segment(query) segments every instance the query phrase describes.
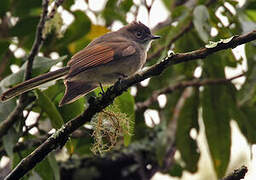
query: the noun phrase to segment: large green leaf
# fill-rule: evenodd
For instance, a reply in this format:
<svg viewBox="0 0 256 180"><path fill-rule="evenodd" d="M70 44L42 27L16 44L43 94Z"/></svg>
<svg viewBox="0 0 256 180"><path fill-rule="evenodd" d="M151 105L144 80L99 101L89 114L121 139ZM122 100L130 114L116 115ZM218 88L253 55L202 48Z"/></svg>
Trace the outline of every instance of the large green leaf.
<svg viewBox="0 0 256 180"><path fill-rule="evenodd" d="M203 117L208 145L209 147L214 167L218 177L223 177L226 171L229 162L230 154L231 138L229 122L230 118L229 117L229 113L227 109L228 105L228 92L226 92L225 86L213 86L209 87L209 86L204 87L203 95L202 99Z"/></svg>
<svg viewBox="0 0 256 180"><path fill-rule="evenodd" d="M125 0L123 1L122 1L120 5L120 9L125 12L128 12L132 6L133 4L133 0Z"/></svg>
<svg viewBox="0 0 256 180"><path fill-rule="evenodd" d="M56 101L57 96L62 93L63 94L65 90L65 88L64 84L62 80L58 80L53 86L51 86L44 91L45 95L47 95L50 99L54 101L55 99ZM57 101L56 104L58 103Z"/></svg>
<svg viewBox="0 0 256 180"><path fill-rule="evenodd" d="M228 106L228 111L229 111L232 118L234 120L237 122L240 129L242 133L247 139L252 144L256 142L256 136L255 132L256 124L254 120L255 115L256 117L256 112L254 107L253 109L247 105L239 106L237 95L237 91L238 92L235 87L232 83L229 83L227 86L230 96L229 95Z"/></svg>
<svg viewBox="0 0 256 180"><path fill-rule="evenodd" d="M53 153L50 153L47 157L47 159L52 170L54 174L54 180L60 180L60 169Z"/></svg>
<svg viewBox="0 0 256 180"><path fill-rule="evenodd" d="M33 77L43 73L47 72L51 67L59 62L63 61L66 57L67 56L63 56L55 60L50 59L45 57L36 56L34 60L32 71L32 75ZM23 81L26 67L27 62L26 64L25 62L17 73L14 73L8 76L0 82L0 85L6 87L16 84Z"/></svg>
<svg viewBox="0 0 256 180"><path fill-rule="evenodd" d="M49 97L44 94L44 93L39 90L36 90L38 106L39 105L42 109L45 113L46 112L51 121L53 128L57 129L61 127L64 123L63 119L61 115L54 104L49 98Z"/></svg>
<svg viewBox="0 0 256 180"><path fill-rule="evenodd" d="M213 85L211 86L205 86L202 95L202 105L203 119L205 127L206 136L211 156L214 166L216 172L218 177L223 177L226 171L229 161L230 156L231 136L231 132L229 124L231 118L228 107L230 106L230 93L227 85ZM223 59L220 53L216 53L218 54L212 55L205 59L203 69L203 73L204 77L209 78L225 78L224 70L224 66L222 63Z"/></svg>
<svg viewBox="0 0 256 180"><path fill-rule="evenodd" d="M229 86L225 85L216 84L211 86L205 86L202 95L202 99L203 119L205 127L206 136L214 167L218 177L223 177L226 171L229 161L230 156L231 136L230 127L229 125L231 117L230 116L230 109L229 109L231 101L229 100L232 98ZM217 53L208 57L204 60L203 73L204 78L224 78L225 76L224 70L225 66L223 60L222 53Z"/></svg>
<svg viewBox="0 0 256 180"><path fill-rule="evenodd" d="M194 9L193 16L193 21L195 28L197 31L200 37L204 42L208 42L210 36L210 32L211 28L209 24L209 13L207 7L203 5L199 5Z"/></svg>
<svg viewBox="0 0 256 180"><path fill-rule="evenodd" d="M118 20L125 24L126 24L125 14L122 10L123 10L127 9L128 5L125 9L124 7L126 6L121 7L123 8L121 9L120 6L117 6L118 2L118 0L108 0L104 9L102 12L102 16L104 17L106 22L106 26L107 26L111 25L113 21ZM122 4L124 5L123 2Z"/></svg>
<svg viewBox="0 0 256 180"><path fill-rule="evenodd" d="M18 134L13 127L9 129L7 134L3 137L3 144L4 148L7 153L8 156L12 159L13 159L13 149L16 144L17 143L19 138Z"/></svg>
<svg viewBox="0 0 256 180"><path fill-rule="evenodd" d="M192 96L187 99L185 104L182 109L179 116L176 135L176 140L177 148L180 152L182 158L186 165L185 164L185 169L191 172L196 172L197 170L197 165L199 158L199 152L196 150L198 149L196 141L191 138L190 136L190 132L194 127L197 131L199 130L198 125L198 118L199 98L199 93L197 89L193 92Z"/></svg>
<svg viewBox="0 0 256 180"><path fill-rule="evenodd" d="M116 98L115 102L118 104L120 111L126 114L129 118L129 128L125 127L123 128L128 129L127 133L124 134L124 143L127 147L130 144L132 135L133 135L134 131L135 113L134 107L135 105L134 97L129 93L131 92L124 92L122 95L117 98Z"/></svg>
<svg viewBox="0 0 256 180"><path fill-rule="evenodd" d="M76 117L82 113L85 109L85 98L83 97L70 104L67 104L59 108L58 108L63 118L64 122L66 122Z"/></svg>

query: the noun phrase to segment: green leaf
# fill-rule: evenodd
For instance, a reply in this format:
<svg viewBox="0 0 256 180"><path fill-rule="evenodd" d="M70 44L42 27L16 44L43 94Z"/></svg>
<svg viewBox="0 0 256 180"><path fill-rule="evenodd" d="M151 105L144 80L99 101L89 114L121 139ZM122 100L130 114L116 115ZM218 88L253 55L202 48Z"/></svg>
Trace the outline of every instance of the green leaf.
<svg viewBox="0 0 256 180"><path fill-rule="evenodd" d="M177 1L171 0L162 0L163 3L168 10L173 10L174 5L175 7L175 2Z"/></svg>
<svg viewBox="0 0 256 180"><path fill-rule="evenodd" d="M256 22L256 14L255 10L246 10L245 12L248 17L253 21Z"/></svg>
<svg viewBox="0 0 256 180"><path fill-rule="evenodd" d="M255 80L256 74L256 57L255 53L256 49L255 45L253 43L249 43L245 45L245 52L247 59L248 66L247 77L245 82L242 86L238 93L238 102L241 106L242 105L246 103L250 103L253 99L251 98L255 95L256 89L256 78Z"/></svg>
<svg viewBox="0 0 256 180"><path fill-rule="evenodd" d="M202 47L203 44L195 31L191 31L189 32L184 34L175 44L175 52L185 52L192 51L201 47ZM197 61L191 61L186 63L181 63L174 66L174 69L176 73L176 77L179 75L183 75L188 78L190 79L194 77L194 71L196 67L201 63ZM189 42L191 43L188 43Z"/></svg>
<svg viewBox="0 0 256 180"><path fill-rule="evenodd" d="M172 166L170 170L168 171L168 175L169 174L174 177L181 177L183 172L183 169L181 165L176 162L172 165Z"/></svg>
<svg viewBox="0 0 256 180"><path fill-rule="evenodd" d="M4 136L3 137L3 144L4 148L7 153L8 157L10 157L12 160L14 156L13 155L13 149L16 144L17 143L19 138L18 134L13 127L9 129L7 134Z"/></svg>
<svg viewBox="0 0 256 180"><path fill-rule="evenodd" d="M62 80L58 80L54 85L49 87L45 90L43 91L47 97L48 96L51 100L55 100L56 98L59 94L64 92L65 91L65 87ZM58 103L57 101L56 103Z"/></svg>
<svg viewBox="0 0 256 180"><path fill-rule="evenodd" d="M23 0L14 0L12 4L12 12L14 16L21 17L27 17L31 15L38 15L38 17L41 13L41 9L42 1L40 0L26 0L26 2L25 4ZM32 27L27 27L30 28Z"/></svg>
<svg viewBox="0 0 256 180"><path fill-rule="evenodd" d="M206 7L203 5L199 5L194 9L193 16L193 21L196 31L197 29L198 34L200 37L204 42L208 42L210 36L210 32L211 28L209 24L209 13L207 7Z"/></svg>
<svg viewBox="0 0 256 180"><path fill-rule="evenodd" d="M92 155L91 147L92 147L93 142L93 138L89 138L90 135L88 133L88 138L84 138L72 139L72 141L74 145L74 153L75 153L81 156L88 155L88 156Z"/></svg>
<svg viewBox="0 0 256 180"><path fill-rule="evenodd" d="M34 62L32 70L32 76L34 77L40 74L47 72L51 67L59 62L63 61L66 57L67 56L63 56L57 59L58 60L54 60L44 57L36 56L34 60ZM6 87L19 83L23 81L27 62L23 64L19 71L8 76L0 82L0 85Z"/></svg>
<svg viewBox="0 0 256 180"><path fill-rule="evenodd" d="M106 22L106 26L112 25L113 21L118 20L125 24L126 24L125 12L124 14L121 10L120 12L120 7L117 6L118 2L118 0L108 0L104 9L102 12L102 16L104 17Z"/></svg>
<svg viewBox="0 0 256 180"><path fill-rule="evenodd" d="M17 165L22 159L21 157L25 157L28 156L32 151L33 153L34 148L30 147L27 148L22 151L19 151L19 153L15 153L14 156L13 160L12 161L12 168L16 167Z"/></svg>
<svg viewBox="0 0 256 180"><path fill-rule="evenodd" d="M123 1L122 1L120 5L120 9L125 12L128 12L132 6L133 4L133 0L125 0Z"/></svg>
<svg viewBox="0 0 256 180"><path fill-rule="evenodd" d="M65 33L63 38L58 40L58 44L59 44L62 46L66 46L67 44L79 39L86 35L90 30L91 25L91 21L85 13L81 11L77 11L73 12L73 14L75 16L75 20L74 21L68 28Z"/></svg>
<svg viewBox="0 0 256 180"><path fill-rule="evenodd" d="M226 0L226 1L235 7L237 6L238 2L239 1L230 0Z"/></svg>
<svg viewBox="0 0 256 180"><path fill-rule="evenodd" d="M10 7L10 0L1 0L0 13L0 17L3 17Z"/></svg>
<svg viewBox="0 0 256 180"><path fill-rule="evenodd" d="M64 1L62 5L65 9L69 10L71 6L75 3L74 0L67 0L69 1Z"/></svg>
<svg viewBox="0 0 256 180"><path fill-rule="evenodd" d="M185 15L187 14L185 13L189 12L189 9L185 6L181 5L183 6L179 6L174 9L171 14L171 15L173 19L177 19Z"/></svg>
<svg viewBox="0 0 256 180"><path fill-rule="evenodd" d="M202 100L203 118L207 140L212 159L214 166L216 172L218 177L224 177L229 161L230 156L231 138L231 132L229 124L230 119L228 110L226 109L228 106L228 93L223 85L217 86L205 86L204 88Z"/></svg>
<svg viewBox="0 0 256 180"><path fill-rule="evenodd" d="M185 165L184 169L188 170L188 171L193 173L197 171L197 165L199 158L199 152L196 150L198 149L196 141L194 140L190 137L190 133L191 129L195 128L198 132L199 129L198 124L198 119L199 97L199 93L197 89L195 89L191 97L188 98L180 113L177 126L176 139L177 148L180 152L182 158L185 163Z"/></svg>
<svg viewBox="0 0 256 180"><path fill-rule="evenodd" d="M44 93L39 90L36 90L37 98L38 105L41 107L44 112L46 112L46 113L50 119L52 125L54 129L59 129L64 123L63 119L56 107L53 103L49 98L49 97L44 94Z"/></svg>
<svg viewBox="0 0 256 180"><path fill-rule="evenodd" d="M129 90L128 92L124 92L122 95L117 98L116 98L115 102L117 103L120 110L120 111L124 113L128 116L129 120L129 127L122 127L127 130L128 130L127 133L124 134L124 145L127 146L130 144L132 135L133 135L134 131L135 116L135 112L134 108L135 104L134 97L130 94Z"/></svg>
<svg viewBox="0 0 256 180"><path fill-rule="evenodd" d="M211 156L216 173L218 177L223 177L226 171L229 161L230 156L231 140L231 132L229 124L231 119L229 110L226 108L230 106L231 93L228 85L218 85L205 86L202 94L202 99L203 119L205 127L206 136ZM206 78L224 78L225 76L224 69L225 65L224 65L221 52L210 56L205 59L203 69L203 76Z"/></svg>
<svg viewBox="0 0 256 180"><path fill-rule="evenodd" d="M54 153L50 153L47 157L47 159L50 165L50 167L52 170L54 174L54 180L60 180L60 170L57 162L54 156Z"/></svg>
<svg viewBox="0 0 256 180"><path fill-rule="evenodd" d="M160 166L162 166L164 165L164 161L166 157L167 149L170 145L169 133L166 127L167 127L167 121L162 121L156 128L158 129L157 138L157 140L155 144L154 145L156 148L155 152L157 161Z"/></svg>
<svg viewBox="0 0 256 180"><path fill-rule="evenodd" d="M43 180L48 180L52 179L53 180L55 178L55 174L54 171L56 170L53 170L49 161L49 158L47 158L45 159L38 164L36 166L34 169Z"/></svg>
<svg viewBox="0 0 256 180"><path fill-rule="evenodd" d="M247 2L249 3L246 4L246 9L248 9L255 10L256 8L256 1L255 0L251 0Z"/></svg>
<svg viewBox="0 0 256 180"><path fill-rule="evenodd" d="M36 27L39 21L39 17L33 17L29 16L31 17L25 17L20 19L14 27L10 28L9 33L10 36L17 36L22 38L26 36L30 36L32 35L34 37ZM28 3L23 3L26 4Z"/></svg>
<svg viewBox="0 0 256 180"><path fill-rule="evenodd" d="M250 144L255 144L256 142L256 135L255 131L256 127L256 124L254 119L256 115L256 112L255 107L251 107L245 106L240 109L236 106L232 107L231 105L231 110L232 118L237 122L240 129L242 133Z"/></svg>
<svg viewBox="0 0 256 180"><path fill-rule="evenodd" d="M33 170L32 169L31 173L27 179L26 177L21 180L36 180L41 179L41 178L38 173Z"/></svg>
<svg viewBox="0 0 256 180"><path fill-rule="evenodd" d="M62 115L64 122L67 122L72 119L83 113L83 112L85 108L85 98L83 97L79 99L74 102L58 108L61 115Z"/></svg>
<svg viewBox="0 0 256 180"><path fill-rule="evenodd" d="M0 102L0 122L6 119L9 115L14 109L16 107L16 103L15 99L10 99L12 100L9 100L5 102ZM1 95L4 91L4 90L0 85L0 93Z"/></svg>

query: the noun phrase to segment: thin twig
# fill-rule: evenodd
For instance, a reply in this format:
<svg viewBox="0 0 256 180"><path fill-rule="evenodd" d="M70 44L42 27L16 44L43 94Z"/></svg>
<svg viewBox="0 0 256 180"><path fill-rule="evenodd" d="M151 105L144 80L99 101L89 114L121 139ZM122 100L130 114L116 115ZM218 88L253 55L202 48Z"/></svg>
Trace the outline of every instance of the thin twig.
<svg viewBox="0 0 256 180"><path fill-rule="evenodd" d="M43 37L43 31L45 24L45 22L50 18L47 18L48 10L49 0L43 0L42 2L42 6L43 12L42 12L40 20L37 26L36 34L34 42L31 50L28 56L27 65L25 73L25 80L31 79L33 62L35 57L38 53L42 45L44 40ZM14 123L18 120L19 120L22 115L23 110L32 102L30 97L29 99L27 93L25 93L20 96L18 105L16 107L8 117L8 118L0 123L0 138L4 135L6 134L10 127L12 127ZM56 6L59 6L65 0L59 0L55 2ZM56 11L52 12L54 13L51 12L53 17Z"/></svg>
<svg viewBox="0 0 256 180"><path fill-rule="evenodd" d="M227 83L228 82L241 77L245 75L245 73L241 73L243 74L240 74L231 78L212 79L207 79L203 80L195 79L190 81L186 81L180 82L174 85L171 85L167 87L160 90L157 90L152 93L152 94L153 95L143 102L137 102L136 105L136 110L143 111L155 102L156 102L159 95L165 94L169 94L176 90L184 89L185 88L191 86L198 87L207 85L211 85Z"/></svg>
<svg viewBox="0 0 256 180"><path fill-rule="evenodd" d="M247 34L239 36L232 38L229 42L225 43L218 43L215 47L211 48L203 48L195 51L184 53L176 54L170 57L167 57L159 63L153 66L147 70L141 73L136 74L133 76L121 81L117 82L106 91L104 95L96 98L92 98L88 100L89 105L82 115L79 116L63 125L63 127L58 130L42 144L29 155L20 162L11 172L6 178L6 180L14 179L18 179L22 177L29 171L38 163L42 161L49 153L55 149L64 145L68 139L69 135L85 123L90 121L95 114L101 111L108 106L113 102L115 98L119 96L130 87L135 84L144 80L150 77L159 75L168 67L176 64L191 61L197 59L202 59L218 51L224 50L229 48L233 48L239 45L252 41L256 39L256 30Z"/></svg>

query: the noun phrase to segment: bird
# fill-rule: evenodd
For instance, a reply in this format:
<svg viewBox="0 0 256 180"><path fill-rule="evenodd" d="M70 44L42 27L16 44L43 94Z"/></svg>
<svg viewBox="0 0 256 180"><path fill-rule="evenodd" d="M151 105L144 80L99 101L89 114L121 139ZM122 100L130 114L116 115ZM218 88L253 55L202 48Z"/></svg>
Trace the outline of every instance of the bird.
<svg viewBox="0 0 256 180"><path fill-rule="evenodd" d="M61 106L74 102L79 98L87 94L99 86L104 85L109 85L114 83L118 80L134 75L137 72L142 69L145 64L147 56L147 52L149 49L152 41L161 37L153 35L148 27L140 22L134 21L114 32L109 32L97 38L87 45L85 48L73 55L67 64L67 66L55 71L49 72L38 76L23 82L11 88L2 94L0 98L1 101L5 101L28 91L36 88L40 85L59 78L64 78L64 82L66 89L63 97L58 106Z"/></svg>

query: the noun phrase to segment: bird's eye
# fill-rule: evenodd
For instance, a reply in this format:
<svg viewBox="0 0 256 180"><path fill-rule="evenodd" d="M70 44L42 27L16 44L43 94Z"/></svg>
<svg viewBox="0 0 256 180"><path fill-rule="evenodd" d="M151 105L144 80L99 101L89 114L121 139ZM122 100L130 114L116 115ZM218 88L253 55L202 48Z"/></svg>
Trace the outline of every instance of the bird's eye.
<svg viewBox="0 0 256 180"><path fill-rule="evenodd" d="M141 38L143 35L142 31L136 31L135 35L136 35L137 38Z"/></svg>

